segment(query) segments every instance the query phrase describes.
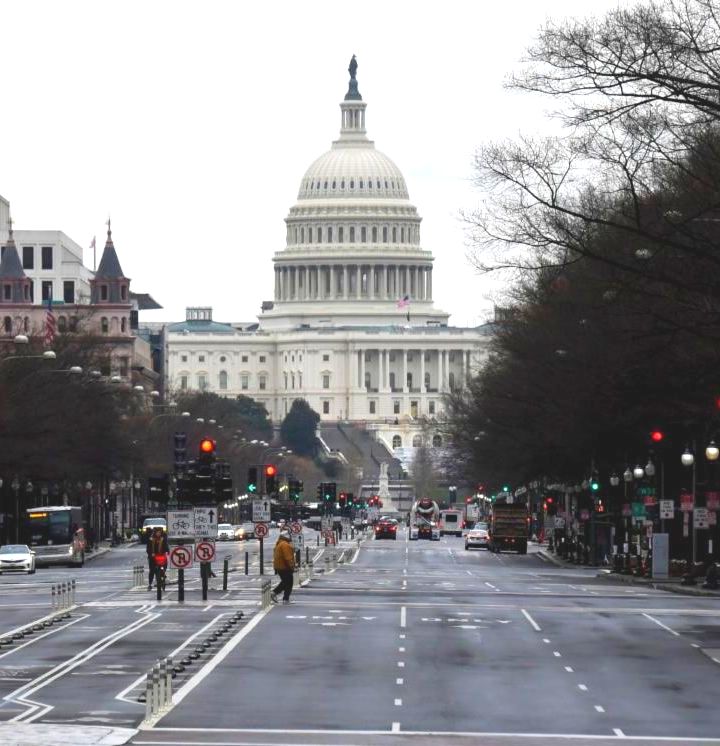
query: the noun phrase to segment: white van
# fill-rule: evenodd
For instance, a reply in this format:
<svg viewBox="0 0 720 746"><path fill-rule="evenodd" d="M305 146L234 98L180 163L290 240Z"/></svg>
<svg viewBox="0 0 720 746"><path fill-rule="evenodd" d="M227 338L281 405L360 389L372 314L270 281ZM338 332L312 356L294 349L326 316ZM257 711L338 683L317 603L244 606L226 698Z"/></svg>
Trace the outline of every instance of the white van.
<svg viewBox="0 0 720 746"><path fill-rule="evenodd" d="M451 534L458 536L462 536L463 524L463 511L454 509L440 510L439 521L440 535Z"/></svg>

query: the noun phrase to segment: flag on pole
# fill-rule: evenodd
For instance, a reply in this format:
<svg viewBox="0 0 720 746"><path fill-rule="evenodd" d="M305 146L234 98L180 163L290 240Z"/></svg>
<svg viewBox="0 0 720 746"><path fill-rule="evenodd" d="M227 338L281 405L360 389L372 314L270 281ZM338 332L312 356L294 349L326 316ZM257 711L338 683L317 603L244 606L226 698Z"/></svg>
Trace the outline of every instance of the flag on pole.
<svg viewBox="0 0 720 746"><path fill-rule="evenodd" d="M403 298L397 301L397 308L402 309L407 309L406 316L408 323L410 320L410 297L406 294Z"/></svg>
<svg viewBox="0 0 720 746"><path fill-rule="evenodd" d="M93 251L93 271L97 270L96 269L96 237L94 236L90 245L90 247Z"/></svg>
<svg viewBox="0 0 720 746"><path fill-rule="evenodd" d="M45 329L44 342L47 347L51 347L54 342L56 333L56 321L52 307L52 297L50 296L47 301L47 307L45 319Z"/></svg>

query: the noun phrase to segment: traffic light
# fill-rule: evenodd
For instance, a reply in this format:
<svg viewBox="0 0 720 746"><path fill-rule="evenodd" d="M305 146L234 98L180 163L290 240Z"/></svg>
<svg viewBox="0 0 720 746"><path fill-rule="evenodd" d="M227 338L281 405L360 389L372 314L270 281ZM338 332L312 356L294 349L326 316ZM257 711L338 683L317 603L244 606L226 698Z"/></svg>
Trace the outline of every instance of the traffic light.
<svg viewBox="0 0 720 746"><path fill-rule="evenodd" d="M319 483L316 489L316 493L317 501L319 502L323 502L324 498L325 487L325 483Z"/></svg>
<svg viewBox="0 0 720 746"><path fill-rule="evenodd" d="M247 484L247 493L251 494L257 494L258 490L258 467L248 467Z"/></svg>
<svg viewBox="0 0 720 746"><path fill-rule="evenodd" d="M659 445L663 441L665 436L663 431L659 429L654 429L649 433L650 441L654 444Z"/></svg>
<svg viewBox="0 0 720 746"><path fill-rule="evenodd" d="M219 460L216 465L214 483L214 489L216 500L223 502L232 499L233 487L230 464L223 460Z"/></svg>
<svg viewBox="0 0 720 746"><path fill-rule="evenodd" d="M605 506L602 499L600 497L598 500L597 498L595 505L595 509L597 513L604 513L605 511Z"/></svg>
<svg viewBox="0 0 720 746"><path fill-rule="evenodd" d="M174 435L174 464L175 472L178 473L184 471L187 465L187 434L184 432L176 432Z"/></svg>
<svg viewBox="0 0 720 746"><path fill-rule="evenodd" d="M354 495L352 492L348 492L347 494L346 492L346 503L348 508L354 507L353 506L355 500Z"/></svg>
<svg viewBox="0 0 720 746"><path fill-rule="evenodd" d="M302 481L297 480L291 477L288 481L288 487L289 499L296 503L299 502L304 486Z"/></svg>
<svg viewBox="0 0 720 746"><path fill-rule="evenodd" d="M199 452L197 463L196 474L190 478L191 487L190 492L190 498L201 503L210 503L215 502L214 487L214 482L216 458L215 452L216 446L215 441L209 438L202 438L199 444Z"/></svg>
<svg viewBox="0 0 720 746"><path fill-rule="evenodd" d="M341 492L339 495L338 500L339 505L342 510L346 507L347 497L347 496L345 492Z"/></svg>
<svg viewBox="0 0 720 746"><path fill-rule="evenodd" d="M265 494L271 495L277 492L277 468L271 464L264 465L265 489Z"/></svg>
<svg viewBox="0 0 720 746"><path fill-rule="evenodd" d="M599 490L600 486L598 479L596 475L594 475L591 480L590 485L590 487L591 491L596 492Z"/></svg>
<svg viewBox="0 0 720 746"><path fill-rule="evenodd" d="M333 481L328 483L323 483L324 490L323 493L323 498L325 502L332 504L336 503L336 489L337 485Z"/></svg>
<svg viewBox="0 0 720 746"><path fill-rule="evenodd" d="M199 452L198 463L203 466L211 466L215 463L216 455L215 457L216 442L209 438L202 438L199 444Z"/></svg>

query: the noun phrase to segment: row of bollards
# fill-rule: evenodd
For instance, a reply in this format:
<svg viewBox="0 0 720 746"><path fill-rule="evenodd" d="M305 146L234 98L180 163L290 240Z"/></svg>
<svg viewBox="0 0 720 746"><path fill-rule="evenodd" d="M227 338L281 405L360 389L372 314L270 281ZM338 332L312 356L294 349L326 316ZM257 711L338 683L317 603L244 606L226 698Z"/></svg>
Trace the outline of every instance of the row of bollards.
<svg viewBox="0 0 720 746"><path fill-rule="evenodd" d="M270 580L263 580L261 587L261 608L264 609L268 608L272 604L271 597L271 588L272 584Z"/></svg>
<svg viewBox="0 0 720 746"><path fill-rule="evenodd" d="M176 674L173 668L172 658L169 657L158 661L147 674L145 696L146 709L145 720L150 721L164 711L168 709L172 701L172 679Z"/></svg>
<svg viewBox="0 0 720 746"><path fill-rule="evenodd" d="M145 571L145 565L134 565L133 568L133 581L132 588L143 586L145 583L144 579Z"/></svg>
<svg viewBox="0 0 720 746"><path fill-rule="evenodd" d="M51 607L53 611L61 611L69 608L75 605L76 581L74 580L64 582L57 584L53 584L51 588Z"/></svg>

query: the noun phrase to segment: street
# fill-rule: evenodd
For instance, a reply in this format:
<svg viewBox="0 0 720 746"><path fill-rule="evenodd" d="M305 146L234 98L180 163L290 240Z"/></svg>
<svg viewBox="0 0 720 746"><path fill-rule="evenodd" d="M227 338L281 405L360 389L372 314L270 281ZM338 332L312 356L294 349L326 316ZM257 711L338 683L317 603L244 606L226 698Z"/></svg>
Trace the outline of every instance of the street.
<svg viewBox="0 0 720 746"><path fill-rule="evenodd" d="M190 582L183 607L174 600L174 591L160 604L144 589L129 590L131 566L144 558L143 547L117 548L76 573L79 608L47 636L0 653L1 718L19 723L99 725L138 728L146 712L139 700L146 672L155 659L182 651L237 611L243 611L243 621L206 653L202 664L176 678L172 709L133 736L132 744L360 744L447 743L472 737L485 744L541 743L604 744L632 737L650 743L720 742L720 714L715 699L720 671L720 627L717 598L695 598L601 580L593 569L557 568L533 550L524 556L464 550L461 538L445 537L439 542L407 542L404 529L396 541L366 540L345 564L295 590L292 605L260 609L257 557L251 563L251 574L232 573L227 592L212 591L206 605L200 601L197 581ZM39 570L36 583L19 578L1 578L0 593L15 619L39 619L44 584L65 570ZM220 557L227 546L237 564L249 542L219 545Z"/></svg>

